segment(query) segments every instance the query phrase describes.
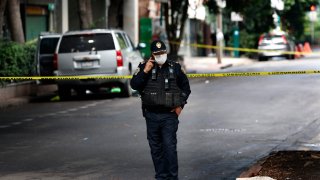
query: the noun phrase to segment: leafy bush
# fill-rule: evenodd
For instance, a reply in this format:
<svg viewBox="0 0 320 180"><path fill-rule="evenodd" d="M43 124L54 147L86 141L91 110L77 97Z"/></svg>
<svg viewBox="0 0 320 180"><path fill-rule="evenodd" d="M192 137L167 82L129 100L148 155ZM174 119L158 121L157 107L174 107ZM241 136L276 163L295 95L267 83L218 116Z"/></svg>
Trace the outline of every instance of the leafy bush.
<svg viewBox="0 0 320 180"><path fill-rule="evenodd" d="M240 33L240 40L239 44L240 48L246 48L253 49L257 49L259 37L257 34L250 34L244 30L241 30ZM256 53L252 52L240 52L240 54L243 54L249 57L252 57L256 55ZM228 46L233 47L233 42L234 40L232 35L228 44Z"/></svg>
<svg viewBox="0 0 320 180"><path fill-rule="evenodd" d="M36 46L36 42L27 43L23 44L19 44L14 42L4 41L0 41L0 75L1 77L10 76L28 76L32 75L35 71L34 56L35 56Z"/></svg>

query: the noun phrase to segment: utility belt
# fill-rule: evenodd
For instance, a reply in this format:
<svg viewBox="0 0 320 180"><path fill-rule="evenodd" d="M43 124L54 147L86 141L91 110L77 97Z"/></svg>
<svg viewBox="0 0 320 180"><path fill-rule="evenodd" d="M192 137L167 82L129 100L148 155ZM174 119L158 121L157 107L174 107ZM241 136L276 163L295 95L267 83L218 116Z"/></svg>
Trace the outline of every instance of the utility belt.
<svg viewBox="0 0 320 180"><path fill-rule="evenodd" d="M180 92L145 92L147 93L143 93L141 97L143 105L146 106L160 106L164 107L171 108L177 107L182 105L183 103L182 97Z"/></svg>

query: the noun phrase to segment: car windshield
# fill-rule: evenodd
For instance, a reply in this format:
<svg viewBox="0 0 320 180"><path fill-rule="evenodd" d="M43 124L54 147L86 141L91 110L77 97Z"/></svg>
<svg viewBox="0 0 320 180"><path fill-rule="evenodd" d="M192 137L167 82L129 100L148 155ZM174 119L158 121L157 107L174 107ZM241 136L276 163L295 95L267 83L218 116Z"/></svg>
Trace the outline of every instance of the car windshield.
<svg viewBox="0 0 320 180"><path fill-rule="evenodd" d="M112 36L109 32L104 34L90 34L72 35L64 36L60 44L59 53L81 52L94 51L108 50L112 50L116 48L115 47L113 41Z"/></svg>
<svg viewBox="0 0 320 180"><path fill-rule="evenodd" d="M45 38L41 40L40 47L40 54L53 54L56 48L56 46L58 42L59 38L58 37L56 38Z"/></svg>

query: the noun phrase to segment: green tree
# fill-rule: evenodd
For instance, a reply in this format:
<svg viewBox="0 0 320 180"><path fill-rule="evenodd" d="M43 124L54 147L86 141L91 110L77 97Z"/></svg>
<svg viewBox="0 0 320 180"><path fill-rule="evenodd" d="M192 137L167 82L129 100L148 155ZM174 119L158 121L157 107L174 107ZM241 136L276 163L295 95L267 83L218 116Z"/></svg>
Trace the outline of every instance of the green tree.
<svg viewBox="0 0 320 180"><path fill-rule="evenodd" d="M23 29L21 17L20 10L20 0L8 0L7 3L8 13L10 30L11 34L11 39L16 42L20 43L24 43L25 41Z"/></svg>
<svg viewBox="0 0 320 180"><path fill-rule="evenodd" d="M226 6L223 10L224 24L224 33L232 37L232 30L236 23L230 21L230 15L232 11L242 14L244 18L243 22L239 22L239 28L241 31L241 36L240 47L244 47L253 48L257 45L258 38L262 33L267 32L274 26L272 15L273 11L271 7L270 1L262 0L226 0ZM208 0L204 2L208 8L210 12L215 14L219 11L215 0Z"/></svg>
<svg viewBox="0 0 320 180"><path fill-rule="evenodd" d="M284 0L285 5L285 9L282 11L277 12L280 14L281 18L282 27L285 31L286 30L298 40L302 40L305 38L304 35L305 34L304 29L304 24L306 20L305 16L307 11L310 11L310 6L313 5L319 5L319 1L317 0Z"/></svg>
<svg viewBox="0 0 320 180"><path fill-rule="evenodd" d="M90 29L93 23L92 11L91 4L91 0L78 0L79 16L81 29Z"/></svg>
<svg viewBox="0 0 320 180"><path fill-rule="evenodd" d="M5 9L7 2L7 0L1 0L0 3L0 40L3 36L3 30L2 28L4 24L4 15Z"/></svg>
<svg viewBox="0 0 320 180"><path fill-rule="evenodd" d="M184 27L186 20L188 16L187 12L189 3L188 4L188 0L168 0L168 3L164 3L164 12L166 29L168 40L172 42L173 43L169 43L170 45L170 55L174 57L177 56L178 50L179 52L180 43L182 39L184 31Z"/></svg>

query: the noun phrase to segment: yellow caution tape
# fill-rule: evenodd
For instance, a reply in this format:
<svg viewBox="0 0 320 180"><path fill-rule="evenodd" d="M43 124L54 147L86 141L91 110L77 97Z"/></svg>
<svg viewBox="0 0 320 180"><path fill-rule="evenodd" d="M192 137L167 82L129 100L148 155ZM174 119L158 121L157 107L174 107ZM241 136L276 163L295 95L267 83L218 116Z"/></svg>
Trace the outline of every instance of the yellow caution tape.
<svg viewBox="0 0 320 180"><path fill-rule="evenodd" d="M272 50L265 50L257 49L243 48L225 47L221 47L221 49L230 51L234 51L251 52L257 53L266 52L281 52L283 54L303 55L318 54L320 54L320 52L316 53L312 52L296 52L290 51ZM182 44L186 46L190 46L199 48L216 49L220 48L220 46L206 45L206 44L182 43L177 42L169 41L169 43L174 44Z"/></svg>
<svg viewBox="0 0 320 180"><path fill-rule="evenodd" d="M202 74L188 74L188 77L192 78L211 77L226 77L245 76L266 76L285 75L291 75L310 74L320 74L320 70L305 70L301 71L289 71L271 72L236 72L220 73Z"/></svg>
<svg viewBox="0 0 320 180"><path fill-rule="evenodd" d="M94 80L101 79L130 79L133 77L130 75L124 76L112 75L108 75L102 76L104 75L100 75L98 76L30 76L22 77L24 76L12 77L0 77L0 80L91 80L96 79Z"/></svg>
<svg viewBox="0 0 320 180"><path fill-rule="evenodd" d="M197 74L188 74L186 75L190 78L198 78L217 77L225 77L246 76L264 76L285 75L291 75L312 74L320 74L320 70L302 70L300 71L289 71L269 72L235 72L217 73ZM0 77L0 80L91 80L96 79L94 80L105 79L130 79L133 77L129 75L125 76L119 76L115 75L111 76L105 75L107 76L39 76L19 77Z"/></svg>

